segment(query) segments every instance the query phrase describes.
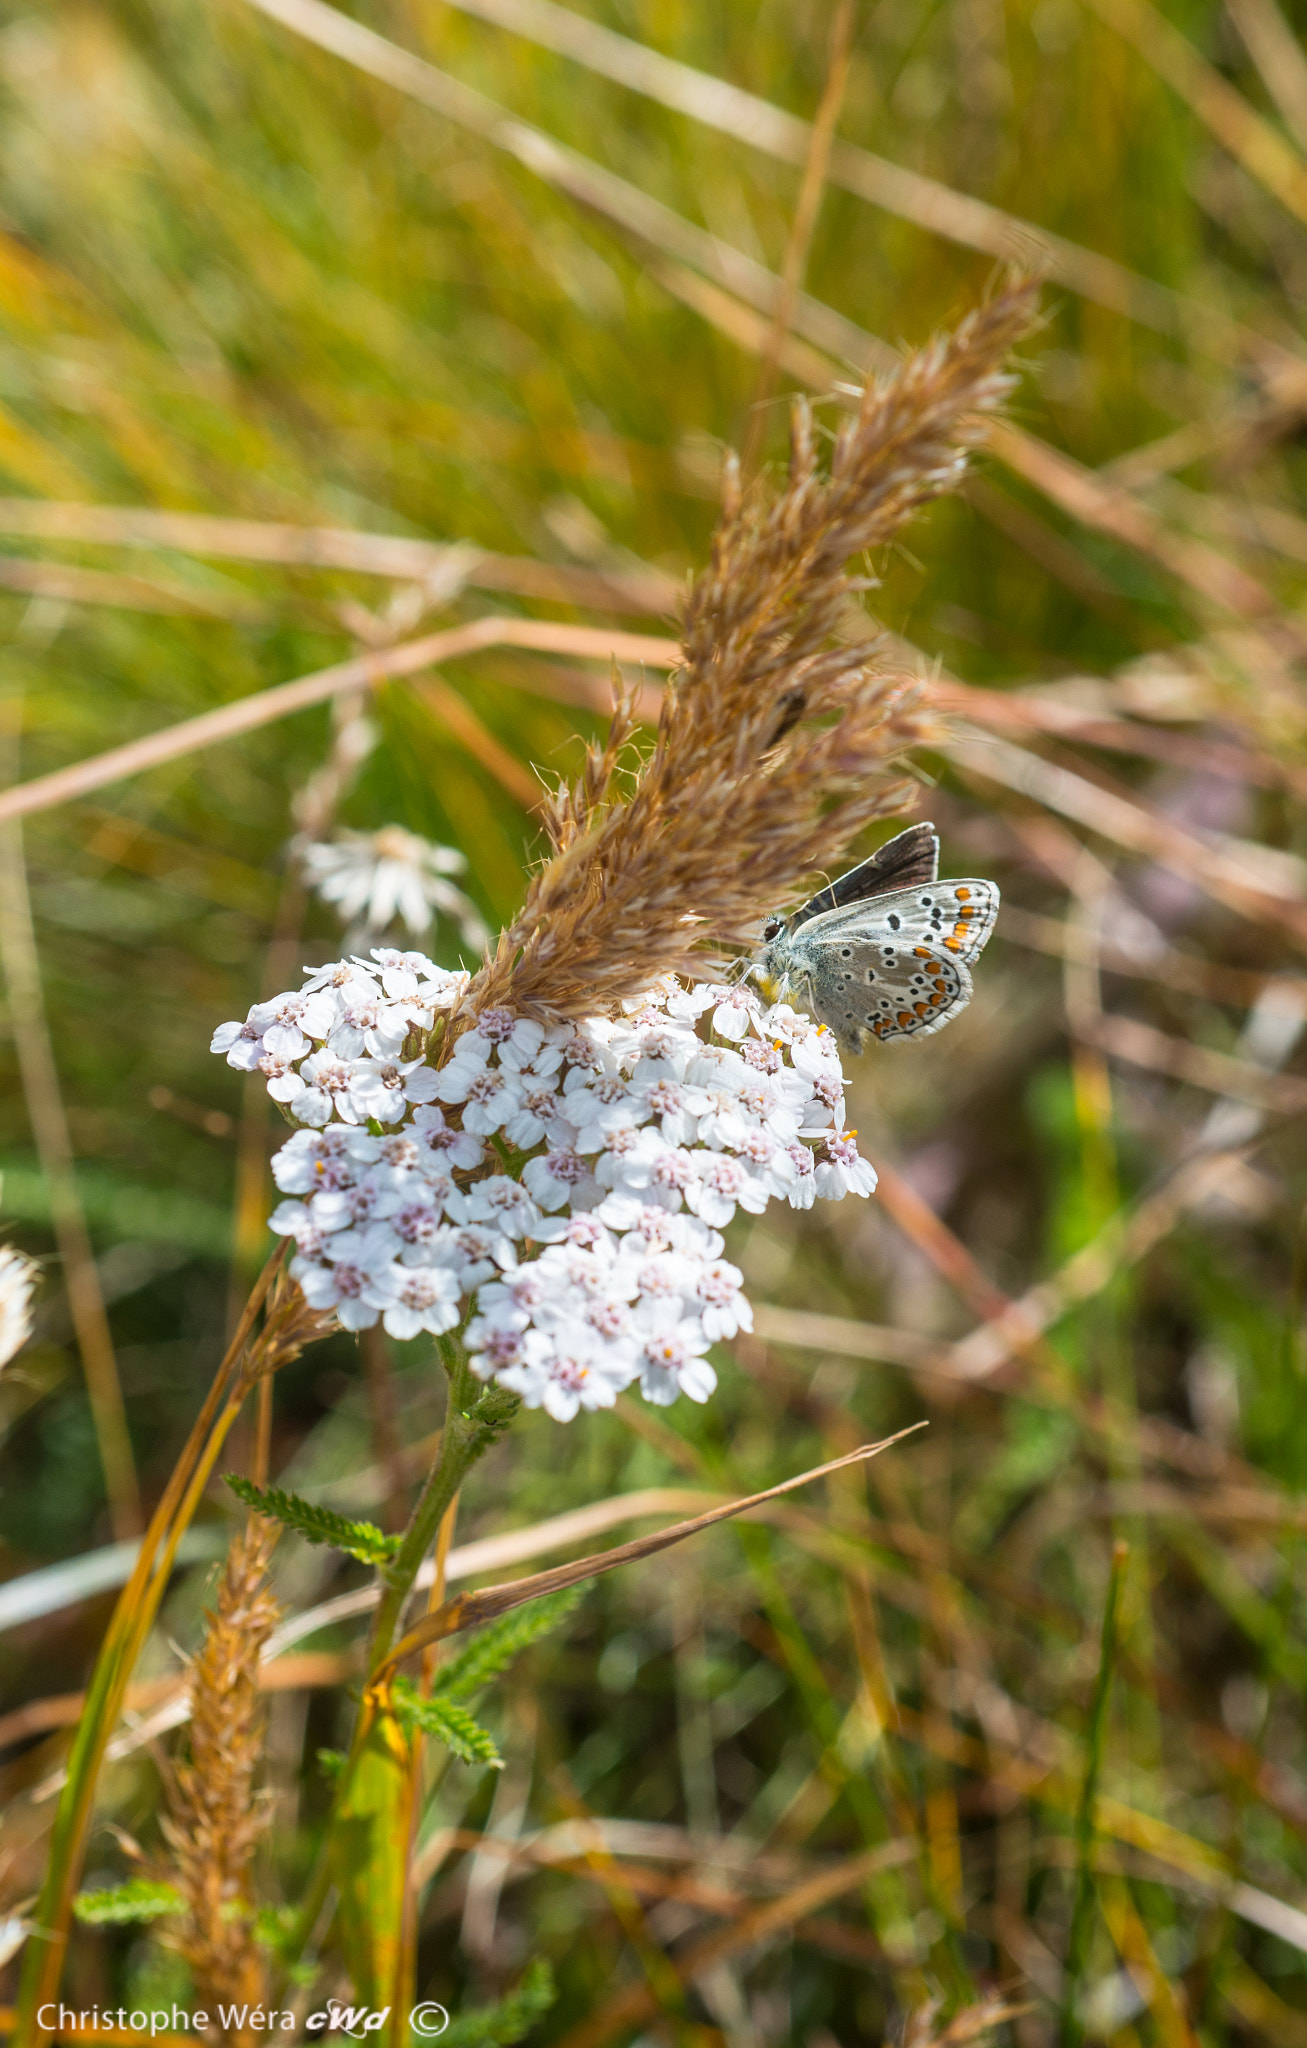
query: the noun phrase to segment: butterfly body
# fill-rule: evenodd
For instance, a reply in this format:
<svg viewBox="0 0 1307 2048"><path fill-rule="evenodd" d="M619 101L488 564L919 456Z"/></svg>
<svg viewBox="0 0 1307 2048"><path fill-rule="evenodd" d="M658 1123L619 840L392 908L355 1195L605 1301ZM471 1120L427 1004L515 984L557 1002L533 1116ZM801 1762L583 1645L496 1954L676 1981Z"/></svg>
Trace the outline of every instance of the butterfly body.
<svg viewBox="0 0 1307 2048"><path fill-rule="evenodd" d="M937 880L939 844L933 826L923 822L902 833L865 862L818 893L788 918L774 917L764 928L764 947L753 973L773 1002L801 992L819 1021L834 1031L844 1049L859 1054L870 1036L888 1044L937 1032L964 1008L973 992L969 968L991 935L1000 902L996 885L980 879Z"/></svg>

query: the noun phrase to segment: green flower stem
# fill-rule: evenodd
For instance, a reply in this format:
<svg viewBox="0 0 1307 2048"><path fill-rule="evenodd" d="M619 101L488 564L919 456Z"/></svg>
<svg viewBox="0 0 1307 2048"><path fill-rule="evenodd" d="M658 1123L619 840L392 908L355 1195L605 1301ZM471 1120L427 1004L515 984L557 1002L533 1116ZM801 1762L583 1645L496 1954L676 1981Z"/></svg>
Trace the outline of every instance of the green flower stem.
<svg viewBox="0 0 1307 2048"><path fill-rule="evenodd" d="M443 1515L459 1491L470 1468L502 1432L518 1404L495 1389L484 1390L469 1367L463 1348L451 1339L437 1339L449 1383L449 1400L440 1448L396 1557L378 1569L382 1595L370 1638L367 1666L370 1680L386 1664L421 1565L434 1542ZM324 1835L293 1931L279 1951L287 1973L312 1938L331 1885L331 1841L379 1707L376 1688L367 1687L364 1693L350 1748L338 1778Z"/></svg>
<svg viewBox="0 0 1307 2048"><path fill-rule="evenodd" d="M460 1488L468 1470L488 1444L476 1408L482 1390L460 1348L444 1361L449 1378L449 1401L439 1454L425 1483L398 1554L378 1570L382 1593L369 1644L368 1669L372 1676L387 1659L421 1565L434 1542L442 1518Z"/></svg>

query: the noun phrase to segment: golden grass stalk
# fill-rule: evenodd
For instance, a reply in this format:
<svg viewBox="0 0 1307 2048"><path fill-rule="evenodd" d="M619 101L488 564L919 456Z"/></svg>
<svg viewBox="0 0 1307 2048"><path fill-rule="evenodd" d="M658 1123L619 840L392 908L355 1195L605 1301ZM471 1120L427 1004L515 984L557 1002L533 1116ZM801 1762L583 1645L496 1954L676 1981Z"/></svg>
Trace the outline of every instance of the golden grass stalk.
<svg viewBox="0 0 1307 2048"><path fill-rule="evenodd" d="M75 1736L52 1833L51 1857L35 1911L45 1939L27 1945L14 2036L22 2048L49 2039L51 2029L39 2016L58 1985L67 1940L72 1898L81 1868L99 1771L137 1659L156 1615L183 1533L190 1524L223 1444L252 1387L332 1326L333 1319L310 1310L300 1291L281 1270L288 1246L284 1240L266 1265L251 1294L204 1405L145 1534L135 1570L115 1607L88 1690L86 1709ZM266 1311L263 1328L254 1333L260 1309Z"/></svg>
<svg viewBox="0 0 1307 2048"><path fill-rule="evenodd" d="M258 1683L260 1655L280 1616L266 1582L267 1567L280 1532L278 1524L253 1516L232 1543L204 1641L190 1668L189 1684L191 1713L190 1761L177 1767L169 1784L169 1813L162 1826L173 1856L172 1878L186 1903L186 1916L174 1940L191 1968L201 2003L212 2012L220 2004L257 2007L264 1999L265 1965L255 1939L251 1862L268 1814L255 1792L255 1778L262 1751L263 1725Z"/></svg>
<svg viewBox="0 0 1307 2048"><path fill-rule="evenodd" d="M556 791L542 810L556 855L533 879L524 907L472 988L473 1009L504 1003L530 1014L566 1016L607 1009L663 973L702 967L702 947L748 945L762 917L814 873L833 865L869 822L907 807L912 787L895 770L906 749L927 736L918 684L875 664L866 644L832 645L843 610L868 579L848 574L850 558L884 546L925 502L956 486L985 422L1010 385L1001 364L1034 318L1034 287L1015 279L955 329L906 361L891 378L870 384L835 436L828 474L820 473L811 409L796 400L787 484L775 498L740 491L738 464L728 462L724 504L708 566L690 592L684 624L684 665L667 690L654 749L623 796L619 765L636 723L631 697L620 694L607 748L590 750L581 779Z"/></svg>

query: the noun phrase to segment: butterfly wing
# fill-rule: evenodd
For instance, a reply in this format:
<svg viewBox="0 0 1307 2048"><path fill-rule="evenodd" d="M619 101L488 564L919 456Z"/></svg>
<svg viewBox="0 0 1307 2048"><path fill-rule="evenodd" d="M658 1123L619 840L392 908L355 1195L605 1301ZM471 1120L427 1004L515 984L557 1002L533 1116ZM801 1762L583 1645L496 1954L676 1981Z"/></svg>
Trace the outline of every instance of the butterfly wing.
<svg viewBox="0 0 1307 2048"><path fill-rule="evenodd" d="M938 872L939 840L932 823L923 820L897 835L864 862L815 895L788 920L791 933L816 916L890 893L935 881Z"/></svg>
<svg viewBox="0 0 1307 2048"><path fill-rule="evenodd" d="M816 1014L855 1052L868 1032L884 1042L934 1034L964 1008L973 991L967 964L978 955L994 928L1000 895L994 884L973 878L893 891L863 903L822 913L790 939L793 969L808 981Z"/></svg>

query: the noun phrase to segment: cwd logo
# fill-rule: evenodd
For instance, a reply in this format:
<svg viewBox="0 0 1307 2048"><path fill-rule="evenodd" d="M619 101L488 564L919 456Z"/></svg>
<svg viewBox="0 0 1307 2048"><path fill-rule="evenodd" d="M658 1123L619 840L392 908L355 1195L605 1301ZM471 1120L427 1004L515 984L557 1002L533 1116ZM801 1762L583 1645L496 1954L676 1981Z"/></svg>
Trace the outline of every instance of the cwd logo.
<svg viewBox="0 0 1307 2048"><path fill-rule="evenodd" d="M351 2040L362 2041L367 2034L381 2031L392 2008L376 2010L364 2006L354 2007L332 2000L326 2009L310 2013L305 2020L306 2030L312 2034L343 2034ZM412 2009L409 2015L410 2028L420 2041L433 2041L445 2032L451 2021L444 2007L435 2002L425 2002Z"/></svg>
<svg viewBox="0 0 1307 2048"><path fill-rule="evenodd" d="M333 2000L326 2010L319 2010L308 2015L305 2022L306 2028L310 2033L343 2033L352 2039L361 2039L369 2032L379 2031L385 2023L390 2011L389 2007L376 2011L363 2006L355 2007L343 2005Z"/></svg>

